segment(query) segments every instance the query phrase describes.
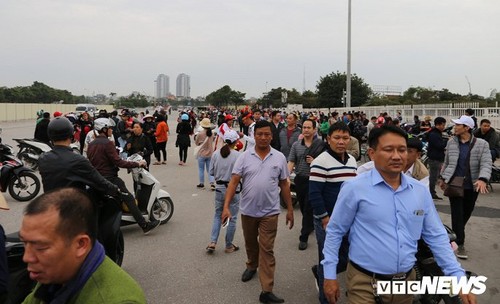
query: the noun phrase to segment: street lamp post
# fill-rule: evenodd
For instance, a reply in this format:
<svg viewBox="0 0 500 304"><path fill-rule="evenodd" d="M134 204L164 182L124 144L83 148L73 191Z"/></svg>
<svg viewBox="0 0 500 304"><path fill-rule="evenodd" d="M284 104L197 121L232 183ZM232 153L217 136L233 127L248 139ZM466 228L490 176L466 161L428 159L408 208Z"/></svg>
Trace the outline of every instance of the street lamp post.
<svg viewBox="0 0 500 304"><path fill-rule="evenodd" d="M345 106L347 107L351 107L351 0L348 0L348 27L347 48L347 72L346 93L346 101Z"/></svg>

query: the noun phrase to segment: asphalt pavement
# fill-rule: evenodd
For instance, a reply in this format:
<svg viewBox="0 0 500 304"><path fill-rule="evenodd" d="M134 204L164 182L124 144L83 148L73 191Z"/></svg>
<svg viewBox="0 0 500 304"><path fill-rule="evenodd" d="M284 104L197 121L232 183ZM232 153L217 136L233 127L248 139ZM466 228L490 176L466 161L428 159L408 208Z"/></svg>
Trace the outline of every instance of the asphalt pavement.
<svg viewBox="0 0 500 304"><path fill-rule="evenodd" d="M241 282L241 275L245 268L246 257L241 227L239 221L234 242L241 250L228 254L224 252L224 236L225 230L221 230L218 247L213 255L206 254L205 248L210 241L210 235L214 211L214 193L208 189L197 189L198 179L198 167L190 148L186 166L178 166L179 159L175 141L175 120L171 118L169 122L171 133L167 146L168 160L166 165L151 166L151 173L162 182L162 188L170 193L175 207L174 215L168 223L159 227L149 235L145 236L137 225L128 226L123 228L125 239L125 257L122 267L143 286L148 303L258 303L260 288L258 276L246 283ZM469 252L469 259L460 261L465 268L487 277L487 289L484 295L479 296L480 303L500 303L500 233L500 185L493 186L494 193L479 196L474 213L466 228L466 247ZM275 242L276 271L274 292L285 299L286 303L317 303L317 293L311 267L317 260L317 249L314 234L310 236L308 249L304 251L298 251L298 240L301 216L299 210L295 208L295 227L290 231L285 224L285 213L280 214L278 234ZM0 211L0 221L8 233L19 229L22 217L22 209L28 204L14 201L8 194L4 194L11 207L11 211ZM23 137L32 137L35 122L27 121L0 123L3 130L1 136L4 142L13 145L12 138ZM436 202L436 206L444 223L450 225L451 221L450 217L449 202L445 200ZM132 176L121 170L120 175L132 190ZM344 294L341 303L346 303ZM208 179L204 184L208 186Z"/></svg>

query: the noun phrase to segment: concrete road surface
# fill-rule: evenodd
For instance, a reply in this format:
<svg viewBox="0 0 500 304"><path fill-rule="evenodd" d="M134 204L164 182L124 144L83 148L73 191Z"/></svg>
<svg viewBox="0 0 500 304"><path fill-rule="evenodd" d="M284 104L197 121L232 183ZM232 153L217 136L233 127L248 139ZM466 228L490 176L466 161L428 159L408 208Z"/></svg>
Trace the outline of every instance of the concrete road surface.
<svg viewBox="0 0 500 304"><path fill-rule="evenodd" d="M168 153L168 165L151 166L151 173L160 180L164 189L170 193L175 205L174 215L170 221L147 236L135 225L123 228L125 239L125 256L123 268L137 280L144 289L149 303L258 303L260 285L257 277L246 283L241 282L241 275L245 267L246 256L241 228L239 222L234 243L241 247L239 251L229 254L224 253L224 229L219 238L219 245L213 255L206 254L205 249L209 242L214 208L214 193L207 189L201 190L196 188L198 181L197 164L192 155L192 148L188 153L187 166L178 166L179 157L175 145L175 119L169 119L171 133L167 147ZM462 262L463 267L488 277L486 294L479 296L480 303L500 303L500 220L500 185L493 185L494 192L479 197L474 213L466 229L466 246L469 252L469 259ZM290 231L285 225L285 213L281 215L275 247L276 263L276 275L274 292L285 299L287 303L317 303L317 293L310 267L317 262L317 252L314 235L310 237L308 250L302 251L297 250L301 218L300 211L295 209L295 227ZM4 194L11 207L11 211L0 211L0 222L8 233L19 229L22 216L22 209L28 204L15 201L8 195ZM12 138L23 137L32 137L34 126L32 120L10 123L0 123L3 130L2 137L5 143L13 144ZM451 224L449 204L446 199L435 203L444 223ZM120 175L132 190L131 176L126 174L126 170L121 170ZM341 303L346 303L344 293Z"/></svg>

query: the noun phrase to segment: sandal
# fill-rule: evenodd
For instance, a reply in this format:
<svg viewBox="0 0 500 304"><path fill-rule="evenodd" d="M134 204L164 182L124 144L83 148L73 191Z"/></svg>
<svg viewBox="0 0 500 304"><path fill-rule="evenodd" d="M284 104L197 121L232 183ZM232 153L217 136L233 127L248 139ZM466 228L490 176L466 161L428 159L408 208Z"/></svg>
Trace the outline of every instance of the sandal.
<svg viewBox="0 0 500 304"><path fill-rule="evenodd" d="M211 253L210 254L214 252L215 250L216 243L212 242L206 247L206 249L207 253Z"/></svg>
<svg viewBox="0 0 500 304"><path fill-rule="evenodd" d="M154 165L160 165L161 163L157 161L152 164Z"/></svg>
<svg viewBox="0 0 500 304"><path fill-rule="evenodd" d="M226 248L225 251L225 253L231 253L239 250L239 247L233 244L231 244L231 246Z"/></svg>

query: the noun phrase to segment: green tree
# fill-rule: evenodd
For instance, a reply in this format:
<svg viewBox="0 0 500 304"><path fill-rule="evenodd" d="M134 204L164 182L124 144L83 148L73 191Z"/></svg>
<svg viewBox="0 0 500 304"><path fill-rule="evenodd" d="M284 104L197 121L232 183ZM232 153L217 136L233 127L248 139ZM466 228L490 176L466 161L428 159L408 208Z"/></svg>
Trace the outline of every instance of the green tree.
<svg viewBox="0 0 500 304"><path fill-rule="evenodd" d="M318 102L317 106L322 107L339 107L343 106L342 102L343 98L343 93L346 89L347 76L345 72L341 73L338 71L319 78L316 88L317 88ZM365 83L363 79L354 74L351 77L351 107L359 106L367 102L372 93L372 91L369 86Z"/></svg>
<svg viewBox="0 0 500 304"><path fill-rule="evenodd" d="M211 93L206 96L206 102L215 106L218 107L233 105L237 106L244 103L244 99L246 94L232 89L227 84L219 89Z"/></svg>

